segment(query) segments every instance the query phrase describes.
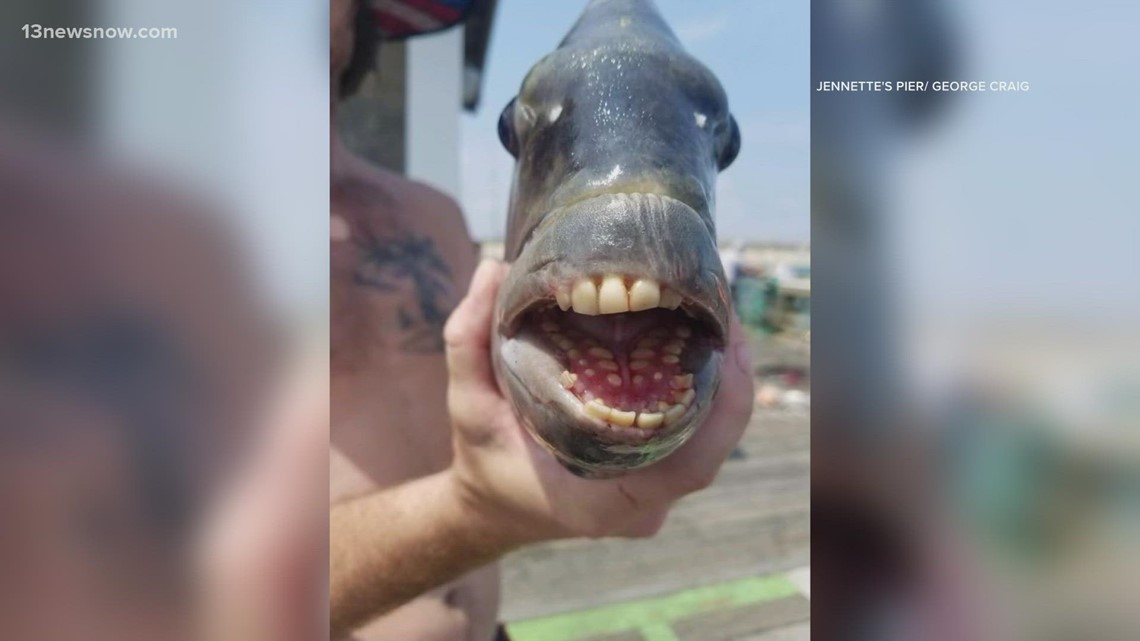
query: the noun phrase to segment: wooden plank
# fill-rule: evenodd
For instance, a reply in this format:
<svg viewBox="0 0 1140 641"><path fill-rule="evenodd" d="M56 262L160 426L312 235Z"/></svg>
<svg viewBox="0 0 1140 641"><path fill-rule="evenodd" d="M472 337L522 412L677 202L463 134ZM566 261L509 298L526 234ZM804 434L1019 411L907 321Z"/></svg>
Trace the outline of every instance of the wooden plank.
<svg viewBox="0 0 1140 641"><path fill-rule="evenodd" d="M795 624L807 621L810 616L810 602L798 594L787 598L732 608L728 608L694 616L674 622L672 627L677 637L682 641L735 641L743 636L754 636L761 632L777 630Z"/></svg>
<svg viewBox="0 0 1140 641"><path fill-rule="evenodd" d="M645 641L644 637L637 631L626 631L624 632L586 637L583 638L579 641Z"/></svg>
<svg viewBox="0 0 1140 641"><path fill-rule="evenodd" d="M735 638L733 641L810 641L811 637L810 632L810 623L805 622L782 628L781 628Z"/></svg>

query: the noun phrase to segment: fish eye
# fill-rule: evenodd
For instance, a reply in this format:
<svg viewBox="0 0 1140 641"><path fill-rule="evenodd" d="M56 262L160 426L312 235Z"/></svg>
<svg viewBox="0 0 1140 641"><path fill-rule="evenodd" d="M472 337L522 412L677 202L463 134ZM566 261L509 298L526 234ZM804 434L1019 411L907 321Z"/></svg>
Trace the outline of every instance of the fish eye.
<svg viewBox="0 0 1140 641"><path fill-rule="evenodd" d="M505 149L513 156L517 158L518 154L518 141L514 126L514 111L517 98L510 101L503 110L500 116L498 124L498 134L501 142Z"/></svg>
<svg viewBox="0 0 1140 641"><path fill-rule="evenodd" d="M718 170L724 170L733 163L739 152L741 144L741 137L739 129L734 117L729 114L726 125L718 122L716 135L717 145L717 156Z"/></svg>

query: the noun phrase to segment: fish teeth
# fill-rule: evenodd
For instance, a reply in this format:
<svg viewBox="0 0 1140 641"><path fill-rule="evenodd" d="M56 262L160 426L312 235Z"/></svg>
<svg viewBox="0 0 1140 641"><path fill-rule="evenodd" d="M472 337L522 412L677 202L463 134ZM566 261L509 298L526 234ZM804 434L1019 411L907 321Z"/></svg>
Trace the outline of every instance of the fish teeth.
<svg viewBox="0 0 1140 641"><path fill-rule="evenodd" d="M674 404L669 409L664 412L664 421L666 425L674 423L686 412L686 406L679 404Z"/></svg>
<svg viewBox="0 0 1140 641"><path fill-rule="evenodd" d="M692 388L693 374L690 374L674 376L671 382L672 388L680 390Z"/></svg>
<svg viewBox="0 0 1140 641"><path fill-rule="evenodd" d="M614 424L626 427L630 427L634 425L637 413L633 411L624 411L613 409L611 411L609 421Z"/></svg>
<svg viewBox="0 0 1140 641"><path fill-rule="evenodd" d="M593 399L584 404L584 408L585 412L601 420L609 420L611 414L613 410L605 404L595 399Z"/></svg>
<svg viewBox="0 0 1140 641"><path fill-rule="evenodd" d="M620 313L630 311L630 307L626 288L622 276L611 275L604 278L598 292L598 309L600 313L607 314Z"/></svg>
<svg viewBox="0 0 1140 641"><path fill-rule="evenodd" d="M637 278L627 289L625 276L620 274L606 274L599 279L591 278L582 278L575 282L568 292L560 288L555 290L554 294L559 308L564 311L571 309L578 313L588 315L611 314L643 311L656 308L676 310L684 299L679 293L660 285L657 281L647 278Z"/></svg>
<svg viewBox="0 0 1140 641"><path fill-rule="evenodd" d="M592 280L584 279L579 281L575 284L571 294L572 304L573 310L577 313L587 315L596 315L599 313L598 300L598 292Z"/></svg>
<svg viewBox="0 0 1140 641"><path fill-rule="evenodd" d="M568 371L563 371L560 378L560 383L565 389L570 390L576 384L578 377L577 375Z"/></svg>
<svg viewBox="0 0 1140 641"><path fill-rule="evenodd" d="M659 285L655 281L644 279L639 279L633 283L628 292L629 311L641 311L658 307L660 300L661 293Z"/></svg>
<svg viewBox="0 0 1140 641"><path fill-rule="evenodd" d="M686 407L692 404L695 397L695 391L691 388L686 390L678 395L678 403Z"/></svg>
<svg viewBox="0 0 1140 641"><path fill-rule="evenodd" d="M663 423L665 416L663 413L651 412L643 412L638 414L636 423L638 427L645 429L651 429L659 427Z"/></svg>
<svg viewBox="0 0 1140 641"><path fill-rule="evenodd" d="M667 289L661 292L659 306L663 308L673 310L677 309L682 301L682 298L680 294L670 289Z"/></svg>

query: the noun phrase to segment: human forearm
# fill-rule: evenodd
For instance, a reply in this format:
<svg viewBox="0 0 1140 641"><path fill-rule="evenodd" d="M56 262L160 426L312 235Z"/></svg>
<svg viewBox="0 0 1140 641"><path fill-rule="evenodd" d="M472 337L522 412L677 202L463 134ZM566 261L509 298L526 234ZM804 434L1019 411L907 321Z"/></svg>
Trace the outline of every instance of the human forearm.
<svg viewBox="0 0 1140 641"><path fill-rule="evenodd" d="M448 470L333 507L330 513L330 632L333 639L342 638L360 626L429 590L456 578L495 559L521 544L523 539L511 530L511 524L492 517L465 499Z"/></svg>

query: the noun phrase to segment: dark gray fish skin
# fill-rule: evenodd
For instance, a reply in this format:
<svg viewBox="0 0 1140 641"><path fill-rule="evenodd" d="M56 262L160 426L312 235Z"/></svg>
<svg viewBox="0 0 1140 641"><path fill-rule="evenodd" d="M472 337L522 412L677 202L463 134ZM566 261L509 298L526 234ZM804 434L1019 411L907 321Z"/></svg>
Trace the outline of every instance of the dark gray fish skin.
<svg viewBox="0 0 1140 641"><path fill-rule="evenodd" d="M497 377L523 422L567 467L585 476L610 476L654 462L678 447L703 420L717 388L720 351L714 349L696 373L696 402L682 421L641 438L616 437L583 413L556 381L562 367L519 332L524 312L540 301L554 301L554 288L580 277L615 273L653 279L684 295L683 310L701 318L721 347L726 336L730 303L717 247L713 215L717 172L732 162L740 146L739 130L728 111L726 95L713 73L688 54L649 0L593 0L557 49L536 64L524 80L518 96L503 110L499 137L517 160L507 228L505 258L513 264L497 301L493 355Z"/></svg>

